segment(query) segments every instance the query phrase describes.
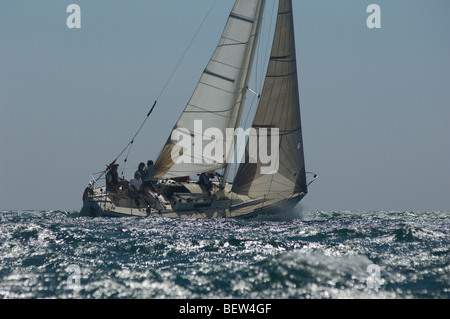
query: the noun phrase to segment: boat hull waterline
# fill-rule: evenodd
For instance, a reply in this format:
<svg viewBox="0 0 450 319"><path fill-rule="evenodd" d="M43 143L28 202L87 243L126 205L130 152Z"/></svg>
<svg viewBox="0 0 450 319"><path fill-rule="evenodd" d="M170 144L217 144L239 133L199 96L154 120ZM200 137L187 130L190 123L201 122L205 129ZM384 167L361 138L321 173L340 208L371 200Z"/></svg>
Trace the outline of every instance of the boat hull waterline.
<svg viewBox="0 0 450 319"><path fill-rule="evenodd" d="M120 194L110 194L102 193L102 189L95 189L94 194L85 198L83 206L80 212L80 217L149 217L154 216L172 218L203 219L220 218L229 218L242 219L251 218L262 215L275 215L281 212L291 211L300 201L307 194L303 193L293 195L291 198L280 201L273 202L262 198L256 200L233 194L234 198L220 198L218 192L213 195L207 192L198 194L174 194L169 202L165 196L148 189L145 198L142 196L139 202L145 204L137 206L134 198ZM231 184L227 184L227 188L231 188ZM182 197L186 198L185 202Z"/></svg>

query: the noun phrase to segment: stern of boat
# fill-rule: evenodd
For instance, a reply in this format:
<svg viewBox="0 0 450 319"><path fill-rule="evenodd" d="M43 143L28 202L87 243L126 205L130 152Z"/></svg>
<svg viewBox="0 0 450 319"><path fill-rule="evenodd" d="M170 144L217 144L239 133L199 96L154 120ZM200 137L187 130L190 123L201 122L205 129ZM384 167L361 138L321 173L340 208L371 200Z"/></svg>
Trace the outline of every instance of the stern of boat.
<svg viewBox="0 0 450 319"><path fill-rule="evenodd" d="M84 202L83 206L80 212L80 217L101 217L103 216L103 212L101 208L97 202L91 197L88 197Z"/></svg>

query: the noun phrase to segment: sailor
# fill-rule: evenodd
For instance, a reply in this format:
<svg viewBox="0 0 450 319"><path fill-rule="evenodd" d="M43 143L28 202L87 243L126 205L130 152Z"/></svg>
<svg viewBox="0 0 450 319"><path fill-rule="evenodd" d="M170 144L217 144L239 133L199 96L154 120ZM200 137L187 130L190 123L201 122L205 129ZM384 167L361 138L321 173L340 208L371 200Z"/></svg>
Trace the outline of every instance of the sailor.
<svg viewBox="0 0 450 319"><path fill-rule="evenodd" d="M211 173L201 173L199 179L199 185L201 185L205 186L206 190L209 192L211 191L212 187L212 182L210 180Z"/></svg>
<svg viewBox="0 0 450 319"><path fill-rule="evenodd" d="M145 163L141 162L138 167L138 170L135 172L139 172L141 177L142 182L144 179L145 181L146 171L144 170L145 166Z"/></svg>
<svg viewBox="0 0 450 319"><path fill-rule="evenodd" d="M139 199L143 193L143 184L140 173L139 172L135 172L134 178L130 180L129 187L129 196L134 199L137 206L140 207L140 204Z"/></svg>
<svg viewBox="0 0 450 319"><path fill-rule="evenodd" d="M145 175L144 182L149 180L152 179L155 172L154 162L152 160L148 160L147 162L147 166L145 170Z"/></svg>
<svg viewBox="0 0 450 319"><path fill-rule="evenodd" d="M119 164L115 164L108 172L106 176L106 190L111 193L118 193L119 191L120 184L119 183L118 170Z"/></svg>
<svg viewBox="0 0 450 319"><path fill-rule="evenodd" d="M145 178L142 179L145 187L149 187L152 190L156 190L152 181L155 181L154 176L156 170L155 169L154 163L152 160L148 160L147 162L147 166L145 169Z"/></svg>

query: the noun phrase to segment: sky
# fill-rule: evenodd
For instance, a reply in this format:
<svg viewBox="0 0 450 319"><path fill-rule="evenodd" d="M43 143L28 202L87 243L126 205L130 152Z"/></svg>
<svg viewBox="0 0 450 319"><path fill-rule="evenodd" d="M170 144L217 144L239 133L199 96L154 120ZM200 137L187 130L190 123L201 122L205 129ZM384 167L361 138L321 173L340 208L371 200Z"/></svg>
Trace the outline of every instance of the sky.
<svg viewBox="0 0 450 319"><path fill-rule="evenodd" d="M134 143L126 164L126 177L131 178L139 162L157 158L174 125L189 99L205 66L214 50L234 0L217 0L209 15L213 0L0 0L0 210L80 210L82 205L82 193L91 178L91 173L102 171L126 146L138 129L154 101L158 100L155 110ZM293 0L302 122L306 169L319 175L301 204L304 211L329 210L450 211L450 26L448 22L449 0ZM81 10L81 29L69 29L66 22L70 13L65 11L70 4L78 4ZM378 4L381 10L381 28L369 29L366 22L370 14L365 11L370 4ZM273 0L268 0L261 41L269 38ZM263 68L259 68L250 85L256 91L261 90ZM205 22L186 54L184 53L206 16ZM170 81L165 85L182 57L180 64Z"/></svg>

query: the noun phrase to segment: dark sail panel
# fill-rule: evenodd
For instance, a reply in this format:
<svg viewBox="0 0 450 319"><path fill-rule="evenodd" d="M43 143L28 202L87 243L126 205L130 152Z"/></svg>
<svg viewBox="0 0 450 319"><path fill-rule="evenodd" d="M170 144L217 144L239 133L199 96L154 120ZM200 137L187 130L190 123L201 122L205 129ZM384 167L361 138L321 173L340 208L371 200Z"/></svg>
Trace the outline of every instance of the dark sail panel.
<svg viewBox="0 0 450 319"><path fill-rule="evenodd" d="M261 168L265 166L261 162L259 156L257 163L251 163L247 160L240 165L233 184L233 192L255 198L264 197L268 199L283 200L293 195L307 192L305 170L299 100L294 30L291 0L280 0L272 50L267 73L259 105L252 127L256 129L260 138L260 128L279 128L279 164L278 171L273 174L261 174Z"/></svg>

